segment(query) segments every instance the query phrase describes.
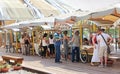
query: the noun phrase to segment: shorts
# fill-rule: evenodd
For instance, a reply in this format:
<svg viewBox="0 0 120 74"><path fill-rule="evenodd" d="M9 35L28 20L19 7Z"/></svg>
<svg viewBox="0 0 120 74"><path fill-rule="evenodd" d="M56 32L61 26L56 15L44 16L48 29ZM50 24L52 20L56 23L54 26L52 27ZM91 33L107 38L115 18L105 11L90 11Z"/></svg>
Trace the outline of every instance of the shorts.
<svg viewBox="0 0 120 74"><path fill-rule="evenodd" d="M101 46L99 49L99 57L107 57L108 56L107 51L107 46Z"/></svg>

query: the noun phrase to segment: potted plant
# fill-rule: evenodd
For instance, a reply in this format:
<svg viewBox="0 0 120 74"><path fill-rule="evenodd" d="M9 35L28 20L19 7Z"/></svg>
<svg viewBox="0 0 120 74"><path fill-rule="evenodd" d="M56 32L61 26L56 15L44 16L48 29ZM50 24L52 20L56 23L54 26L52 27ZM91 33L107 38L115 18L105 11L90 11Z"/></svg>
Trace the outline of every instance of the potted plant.
<svg viewBox="0 0 120 74"><path fill-rule="evenodd" d="M13 66L14 71L15 70L19 70L23 68L22 67L21 64L17 63L17 64Z"/></svg>
<svg viewBox="0 0 120 74"><path fill-rule="evenodd" d="M114 62L113 60L109 59L107 61L107 65L110 66L112 66Z"/></svg>
<svg viewBox="0 0 120 74"><path fill-rule="evenodd" d="M2 65L0 65L0 74L2 72L1 69L2 69Z"/></svg>
<svg viewBox="0 0 120 74"><path fill-rule="evenodd" d="M3 64L1 67L1 72L8 72L10 67L8 64Z"/></svg>
<svg viewBox="0 0 120 74"><path fill-rule="evenodd" d="M112 66L114 62L113 60L109 59L107 61L107 65L110 66ZM105 61L102 62L105 64Z"/></svg>
<svg viewBox="0 0 120 74"><path fill-rule="evenodd" d="M0 61L0 72L2 72L1 69L3 68L3 64L7 63L4 61Z"/></svg>

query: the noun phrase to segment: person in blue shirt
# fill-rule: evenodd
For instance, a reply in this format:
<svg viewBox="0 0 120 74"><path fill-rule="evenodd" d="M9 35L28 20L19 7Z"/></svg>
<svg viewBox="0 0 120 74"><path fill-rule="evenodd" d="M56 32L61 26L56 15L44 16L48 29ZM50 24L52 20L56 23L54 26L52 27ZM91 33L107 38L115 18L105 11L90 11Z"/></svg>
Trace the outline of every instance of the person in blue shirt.
<svg viewBox="0 0 120 74"><path fill-rule="evenodd" d="M60 46L62 42L62 35L60 31L59 31L55 33L54 34L55 46L56 51L55 54L55 63L63 63L59 60L61 59L60 56L61 55L60 50Z"/></svg>

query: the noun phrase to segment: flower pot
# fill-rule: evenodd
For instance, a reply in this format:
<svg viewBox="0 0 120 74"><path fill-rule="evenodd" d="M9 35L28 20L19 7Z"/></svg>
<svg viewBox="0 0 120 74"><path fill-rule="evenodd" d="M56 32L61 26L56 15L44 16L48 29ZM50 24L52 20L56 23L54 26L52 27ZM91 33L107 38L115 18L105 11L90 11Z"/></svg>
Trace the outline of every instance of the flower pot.
<svg viewBox="0 0 120 74"><path fill-rule="evenodd" d="M0 68L0 74L2 72Z"/></svg>
<svg viewBox="0 0 120 74"><path fill-rule="evenodd" d="M3 68L2 67L1 72L8 72L9 68Z"/></svg>
<svg viewBox="0 0 120 74"><path fill-rule="evenodd" d="M112 64L113 66L114 61L112 60L108 60L107 63L107 65L111 66Z"/></svg>
<svg viewBox="0 0 120 74"><path fill-rule="evenodd" d="M108 58L107 63L108 66L112 66L114 62L113 60L109 59ZM103 61L103 64L105 64L105 61Z"/></svg>
<svg viewBox="0 0 120 74"><path fill-rule="evenodd" d="M19 70L23 68L20 66L14 66L13 69L15 70Z"/></svg>

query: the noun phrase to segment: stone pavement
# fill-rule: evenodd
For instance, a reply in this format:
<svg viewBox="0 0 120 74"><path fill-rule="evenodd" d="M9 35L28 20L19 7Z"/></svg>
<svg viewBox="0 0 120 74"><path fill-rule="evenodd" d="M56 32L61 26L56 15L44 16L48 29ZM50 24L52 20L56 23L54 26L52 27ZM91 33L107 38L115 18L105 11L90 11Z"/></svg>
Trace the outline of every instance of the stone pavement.
<svg viewBox="0 0 120 74"><path fill-rule="evenodd" d="M45 59L40 58L42 57L36 56L25 56L20 54L14 53L5 53L5 49L1 48L0 49L0 56L8 54L6 55L9 55L23 57L24 59L24 61L22 65L26 67L28 67L38 70L47 72L53 74L120 74L120 62L115 62L112 67L102 68L97 67L99 66L90 66L90 63L82 64L84 63L73 63L70 61L63 61L63 63L59 64L55 63L54 60L55 59L49 59L51 58ZM1 56L0 59L1 60L2 60ZM119 53L118 55L120 56Z"/></svg>

